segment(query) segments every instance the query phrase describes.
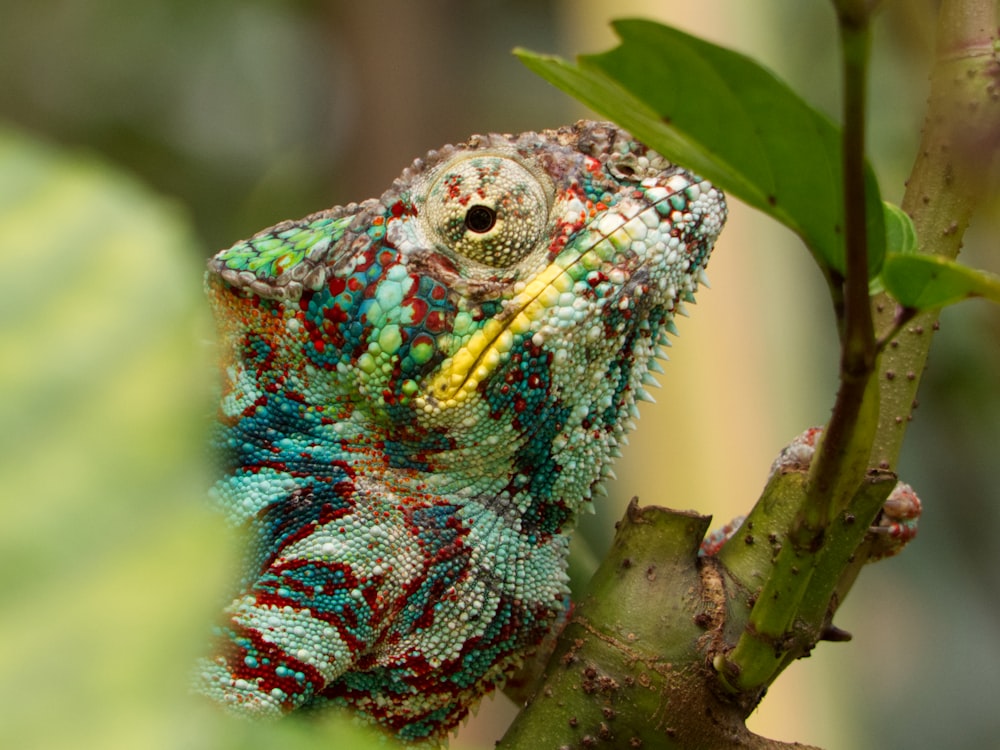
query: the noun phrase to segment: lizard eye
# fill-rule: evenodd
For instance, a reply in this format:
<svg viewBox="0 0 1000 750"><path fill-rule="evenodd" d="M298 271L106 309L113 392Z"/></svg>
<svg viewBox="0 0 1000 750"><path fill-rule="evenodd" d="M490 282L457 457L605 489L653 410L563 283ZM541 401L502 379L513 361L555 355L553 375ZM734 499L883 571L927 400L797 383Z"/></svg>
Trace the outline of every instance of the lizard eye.
<svg viewBox="0 0 1000 750"><path fill-rule="evenodd" d="M428 190L423 216L431 223L433 232L446 245L456 252L474 261L498 268L510 266L526 256L537 247L546 227L549 211L549 202L545 190L537 177L517 161L500 155L482 154L461 157L445 166Z"/></svg>
<svg viewBox="0 0 1000 750"><path fill-rule="evenodd" d="M479 205L474 205L466 212L465 219L465 225L470 231L481 234L489 231L495 225L497 216L495 210L487 206Z"/></svg>

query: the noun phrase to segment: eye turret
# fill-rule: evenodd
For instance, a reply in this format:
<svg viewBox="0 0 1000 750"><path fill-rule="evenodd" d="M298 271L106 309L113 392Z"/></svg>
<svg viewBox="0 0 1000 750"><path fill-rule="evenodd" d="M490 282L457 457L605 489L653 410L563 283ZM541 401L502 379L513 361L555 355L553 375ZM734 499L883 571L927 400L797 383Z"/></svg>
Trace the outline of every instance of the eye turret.
<svg viewBox="0 0 1000 750"><path fill-rule="evenodd" d="M444 167L430 187L422 214L434 235L455 252L477 262L496 268L510 267L537 248L548 219L550 200L542 184L535 175L516 160L505 156L480 154L460 157Z"/></svg>

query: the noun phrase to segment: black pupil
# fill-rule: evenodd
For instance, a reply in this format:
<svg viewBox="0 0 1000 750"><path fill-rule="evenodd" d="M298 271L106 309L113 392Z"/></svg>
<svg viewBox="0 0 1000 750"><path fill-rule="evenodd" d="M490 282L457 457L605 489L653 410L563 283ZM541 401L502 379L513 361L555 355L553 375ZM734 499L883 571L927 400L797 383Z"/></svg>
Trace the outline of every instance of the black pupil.
<svg viewBox="0 0 1000 750"><path fill-rule="evenodd" d="M475 205L468 209L465 218L465 224L468 229L476 233L484 233L490 230L496 224L496 213L492 208L482 205Z"/></svg>

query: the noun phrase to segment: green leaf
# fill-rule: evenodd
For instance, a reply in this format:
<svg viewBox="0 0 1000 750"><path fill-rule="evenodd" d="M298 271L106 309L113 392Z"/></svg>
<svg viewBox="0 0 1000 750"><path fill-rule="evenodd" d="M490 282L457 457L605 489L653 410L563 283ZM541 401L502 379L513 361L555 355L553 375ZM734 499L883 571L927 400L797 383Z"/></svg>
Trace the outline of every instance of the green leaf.
<svg viewBox="0 0 1000 750"><path fill-rule="evenodd" d="M941 256L891 253L887 257L882 273L883 283L890 294L905 307L920 309L940 308L973 297L982 297L1000 304L1000 276L979 270L973 269Z"/></svg>
<svg viewBox="0 0 1000 750"><path fill-rule="evenodd" d="M888 202L883 202L886 237L886 249L887 253L913 254L917 252L918 241L915 228L911 219L901 208ZM869 281L869 293L872 297L885 291L885 285L881 273Z"/></svg>
<svg viewBox="0 0 1000 750"><path fill-rule="evenodd" d="M909 216L899 207L889 202L884 202L886 241L886 252L891 253L912 254L917 252L917 234L913 223Z"/></svg>
<svg viewBox="0 0 1000 750"><path fill-rule="evenodd" d="M237 540L208 508L205 415L211 413L211 347L199 246L181 209L97 159L45 145L21 132L0 128L0 360L0 478L0 583L5 601L0 611L0 747L92 750L122 747L304 750L317 747L390 748L386 743L364 743L350 726L338 729L330 721L251 723L232 719L188 695L196 656L208 644L222 595L231 585Z"/></svg>
<svg viewBox="0 0 1000 750"><path fill-rule="evenodd" d="M516 53L527 67L606 117L616 121L653 148L707 178L732 195L774 217L800 235L822 268L844 272L843 201L840 134L831 121L807 104L771 72L745 56L653 22L621 19L613 24L623 43L608 52L580 57L578 64L517 49ZM879 189L871 168L866 169L870 277L882 266L885 233Z"/></svg>

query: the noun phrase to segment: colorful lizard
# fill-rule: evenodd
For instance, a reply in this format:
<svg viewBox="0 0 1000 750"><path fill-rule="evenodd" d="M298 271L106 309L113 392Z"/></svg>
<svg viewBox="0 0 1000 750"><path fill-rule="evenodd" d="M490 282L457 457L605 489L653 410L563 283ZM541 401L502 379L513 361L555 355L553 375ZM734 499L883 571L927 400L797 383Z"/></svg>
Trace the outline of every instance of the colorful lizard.
<svg viewBox="0 0 1000 750"><path fill-rule="evenodd" d="M249 535L244 577L217 633L217 651L199 665L199 690L245 715L278 715L299 707L346 705L407 741L439 741L482 695L500 685L564 613L568 600L566 557L570 531L609 468L677 314L691 300L727 212L721 192L606 123L582 122L537 134L476 136L418 159L381 197L274 226L214 256L206 281L218 323L224 383L216 439L226 466L212 493L220 509Z"/></svg>

